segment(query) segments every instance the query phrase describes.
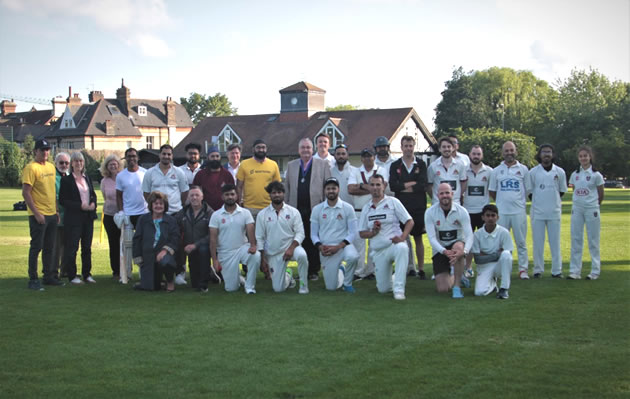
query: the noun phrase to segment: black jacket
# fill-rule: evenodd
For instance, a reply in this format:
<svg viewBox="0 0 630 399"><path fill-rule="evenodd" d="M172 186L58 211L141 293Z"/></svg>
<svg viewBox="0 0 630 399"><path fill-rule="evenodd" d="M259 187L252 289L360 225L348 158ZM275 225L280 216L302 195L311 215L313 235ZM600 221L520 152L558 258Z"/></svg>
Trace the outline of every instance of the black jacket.
<svg viewBox="0 0 630 399"><path fill-rule="evenodd" d="M197 248L208 247L209 243L209 221L213 211L204 201L202 204L202 208L196 217L194 216L194 212L190 204L187 205L177 213L174 215L179 225L183 238L183 245L195 244Z"/></svg>
<svg viewBox="0 0 630 399"><path fill-rule="evenodd" d="M394 192L396 197L406 206L411 205L411 201L415 202L414 206L419 208L426 207L427 200L425 192L427 181L427 168L425 162L418 157L415 157L416 163L409 174L403 162L402 158L395 161L390 165L389 176L389 182L390 190ZM404 183L413 181L417 182L412 189L413 193L403 193L404 188Z"/></svg>
<svg viewBox="0 0 630 399"><path fill-rule="evenodd" d="M74 176L70 174L61 178L59 193L59 202L64 208L63 222L65 226L74 226L82 224L86 219L93 220L97 218L96 208L92 211L85 211L81 209L81 197ZM91 179L86 174L84 177L87 183L89 192L89 203L93 203L97 205L97 197Z"/></svg>

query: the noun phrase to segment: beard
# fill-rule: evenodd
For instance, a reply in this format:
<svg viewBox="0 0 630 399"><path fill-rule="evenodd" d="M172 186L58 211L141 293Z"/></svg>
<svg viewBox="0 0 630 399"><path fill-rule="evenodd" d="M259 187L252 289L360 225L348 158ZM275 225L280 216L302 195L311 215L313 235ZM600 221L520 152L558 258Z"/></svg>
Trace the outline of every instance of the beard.
<svg viewBox="0 0 630 399"><path fill-rule="evenodd" d="M473 159L471 158L470 160L472 164L477 165L481 163L481 159Z"/></svg>
<svg viewBox="0 0 630 399"><path fill-rule="evenodd" d="M336 163L341 166L343 166L347 163L347 159L336 159Z"/></svg>
<svg viewBox="0 0 630 399"><path fill-rule="evenodd" d="M234 199L226 199L225 201L224 199L224 204L230 206L232 206L236 204L236 200Z"/></svg>
<svg viewBox="0 0 630 399"><path fill-rule="evenodd" d="M387 150L381 150L377 152L377 155L380 157L388 157L389 155L389 151Z"/></svg>
<svg viewBox="0 0 630 399"><path fill-rule="evenodd" d="M282 197L275 197L273 198L272 199L272 203L276 205L279 205L283 203L284 202L284 198Z"/></svg>
<svg viewBox="0 0 630 399"><path fill-rule="evenodd" d="M68 174L69 172L69 168L58 168L58 171L62 174Z"/></svg>
<svg viewBox="0 0 630 399"><path fill-rule="evenodd" d="M221 168L221 162L218 160L212 160L208 161L208 167L211 169L217 169Z"/></svg>
<svg viewBox="0 0 630 399"><path fill-rule="evenodd" d="M333 201L337 199L338 198L338 194L336 193L330 193L326 195L327 199Z"/></svg>
<svg viewBox="0 0 630 399"><path fill-rule="evenodd" d="M254 152L254 157L259 160L263 160L266 156L267 152L265 151L258 151Z"/></svg>

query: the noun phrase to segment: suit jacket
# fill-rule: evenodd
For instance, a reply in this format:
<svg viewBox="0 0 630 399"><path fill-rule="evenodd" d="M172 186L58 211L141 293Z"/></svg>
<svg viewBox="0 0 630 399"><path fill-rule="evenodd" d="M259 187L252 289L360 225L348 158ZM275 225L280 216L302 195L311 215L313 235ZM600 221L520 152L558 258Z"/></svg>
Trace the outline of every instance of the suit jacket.
<svg viewBox="0 0 630 399"><path fill-rule="evenodd" d="M92 220L97 218L96 208L92 211L85 211L81 209L81 197L74 176L70 174L61 178L59 193L59 202L64 208L64 217L63 222L65 226L73 226L80 225L86 217ZM84 177L87 183L89 191L89 202L97 205L97 197L91 179L86 174Z"/></svg>
<svg viewBox="0 0 630 399"><path fill-rule="evenodd" d="M311 209L320 203L325 200L323 185L327 178L331 177L329 161L313 158L311 167L310 190L310 201ZM285 202L297 209L298 201L298 180L300 172L300 160L299 158L288 163L285 181L286 193L285 198Z"/></svg>

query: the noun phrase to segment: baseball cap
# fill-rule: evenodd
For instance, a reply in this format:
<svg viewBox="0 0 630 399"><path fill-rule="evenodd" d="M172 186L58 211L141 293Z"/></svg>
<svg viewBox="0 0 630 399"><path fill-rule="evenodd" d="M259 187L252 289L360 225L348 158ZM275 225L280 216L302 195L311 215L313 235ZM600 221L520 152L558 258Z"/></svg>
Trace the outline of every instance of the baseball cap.
<svg viewBox="0 0 630 399"><path fill-rule="evenodd" d="M374 156L374 150L369 148L365 148L361 151L361 155L362 157L367 155L372 156Z"/></svg>
<svg viewBox="0 0 630 399"><path fill-rule="evenodd" d="M51 147L47 140L43 139L41 139L36 141L34 149L36 150L39 149L50 149Z"/></svg>
<svg viewBox="0 0 630 399"><path fill-rule="evenodd" d="M324 183L324 187L325 187L329 184L335 184L338 188L340 185L338 179L334 177L330 177L326 179Z"/></svg>

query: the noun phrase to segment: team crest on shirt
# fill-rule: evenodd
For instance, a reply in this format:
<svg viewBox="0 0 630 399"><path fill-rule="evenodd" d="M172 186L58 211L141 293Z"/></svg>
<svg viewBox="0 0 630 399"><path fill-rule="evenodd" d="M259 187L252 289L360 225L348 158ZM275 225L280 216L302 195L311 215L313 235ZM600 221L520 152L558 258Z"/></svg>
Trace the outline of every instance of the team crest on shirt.
<svg viewBox="0 0 630 399"><path fill-rule="evenodd" d="M500 173L502 176L504 174L504 170L501 170Z"/></svg>
<svg viewBox="0 0 630 399"><path fill-rule="evenodd" d="M558 180L558 175L555 175L554 178L554 180Z"/></svg>
<svg viewBox="0 0 630 399"><path fill-rule="evenodd" d="M221 223L224 224L226 223L226 219L224 218L222 218Z"/></svg>
<svg viewBox="0 0 630 399"><path fill-rule="evenodd" d="M389 209L389 208L388 204L385 204L383 208L385 209Z"/></svg>
<svg viewBox="0 0 630 399"><path fill-rule="evenodd" d="M253 175L254 174L254 170L250 170L250 175Z"/></svg>
<svg viewBox="0 0 630 399"><path fill-rule="evenodd" d="M578 174L575 178L576 182L577 181L579 180L579 176Z"/></svg>
<svg viewBox="0 0 630 399"><path fill-rule="evenodd" d="M343 220L343 215L340 213L339 213L336 218L339 220Z"/></svg>
<svg viewBox="0 0 630 399"><path fill-rule="evenodd" d="M458 170L455 170L453 174L457 175L458 174Z"/></svg>
<svg viewBox="0 0 630 399"><path fill-rule="evenodd" d="M325 214L322 214L322 218L325 219L327 219L327 214L323 213Z"/></svg>
<svg viewBox="0 0 630 399"><path fill-rule="evenodd" d="M439 227L441 223L440 223L439 219L437 222L436 220L436 226L438 226Z"/></svg>
<svg viewBox="0 0 630 399"><path fill-rule="evenodd" d="M290 220L290 215L287 214L285 217L287 220Z"/></svg>
<svg viewBox="0 0 630 399"><path fill-rule="evenodd" d="M439 172L438 170L436 173L436 176L440 176L441 174L440 170Z"/></svg>
<svg viewBox="0 0 630 399"><path fill-rule="evenodd" d="M487 181L487 178L485 176L481 179L483 182Z"/></svg>
<svg viewBox="0 0 630 399"><path fill-rule="evenodd" d="M176 174L174 174L169 177L173 180L177 180L177 178Z"/></svg>
<svg viewBox="0 0 630 399"><path fill-rule="evenodd" d="M460 222L457 220L455 220L453 224L456 225L460 226Z"/></svg>
<svg viewBox="0 0 630 399"><path fill-rule="evenodd" d="M269 216L268 219L269 223L270 222L272 221L272 217Z"/></svg>
<svg viewBox="0 0 630 399"><path fill-rule="evenodd" d="M590 181L591 177L589 176L587 176L586 179L588 181ZM576 179L577 181L577 178Z"/></svg>
<svg viewBox="0 0 630 399"><path fill-rule="evenodd" d="M517 177L518 176L521 176L522 175L520 171L520 170L516 172Z"/></svg>

